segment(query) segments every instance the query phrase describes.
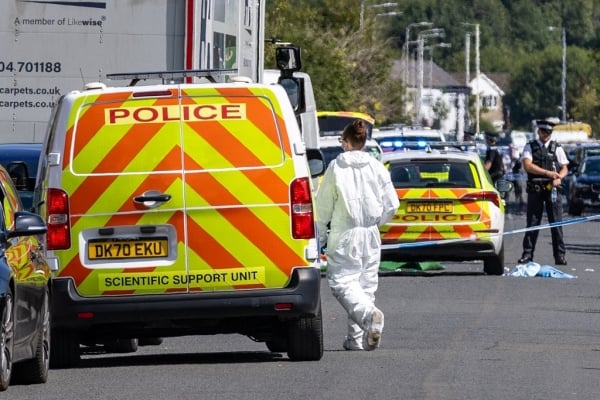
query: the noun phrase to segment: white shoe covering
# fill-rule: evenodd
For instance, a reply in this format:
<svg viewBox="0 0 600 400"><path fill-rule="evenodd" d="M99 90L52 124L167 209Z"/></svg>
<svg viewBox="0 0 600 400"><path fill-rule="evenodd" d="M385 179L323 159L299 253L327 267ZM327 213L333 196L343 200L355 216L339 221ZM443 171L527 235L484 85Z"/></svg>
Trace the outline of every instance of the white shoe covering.
<svg viewBox="0 0 600 400"><path fill-rule="evenodd" d="M381 337L384 324L384 315L379 309L375 308L371 314L371 317L367 325L368 325L363 340L363 348L368 351L373 350L379 347L381 341Z"/></svg>

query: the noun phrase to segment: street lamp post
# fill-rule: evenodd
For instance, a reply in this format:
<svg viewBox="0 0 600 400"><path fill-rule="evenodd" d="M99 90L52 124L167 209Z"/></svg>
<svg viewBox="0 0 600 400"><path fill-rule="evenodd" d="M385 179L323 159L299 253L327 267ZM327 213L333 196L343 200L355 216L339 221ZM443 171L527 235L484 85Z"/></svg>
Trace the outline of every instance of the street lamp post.
<svg viewBox="0 0 600 400"><path fill-rule="evenodd" d="M425 47L424 50L429 51L430 55L429 62L429 91L431 95L432 87L432 80L433 58L434 50L436 47L445 48L450 48L451 44L450 43L442 42L443 43L439 43L428 46Z"/></svg>
<svg viewBox="0 0 600 400"><path fill-rule="evenodd" d="M422 102L423 82L423 77L424 73L423 69L423 62L424 44L426 39L430 37L444 37L445 33L443 28L428 29L430 30L421 31L418 35L418 67L419 71L418 80L417 103L416 118L417 122L420 122Z"/></svg>
<svg viewBox="0 0 600 400"><path fill-rule="evenodd" d="M556 30L561 29L561 35L562 57L562 61L561 84L561 112L562 122L566 121L566 72L567 68L566 51L566 30L564 27L560 28L552 26L548 27L552 31Z"/></svg>
<svg viewBox="0 0 600 400"><path fill-rule="evenodd" d="M434 24L432 22L424 21L409 24L406 28L405 39L403 51L405 67L404 70L404 82L406 86L408 86L410 77L409 72L409 67L410 51L409 47L410 39L410 29L418 27L430 27Z"/></svg>
<svg viewBox="0 0 600 400"><path fill-rule="evenodd" d="M388 3L383 3L371 5L368 7L373 8L383 8L394 7L398 6L398 2L386 2ZM362 32L364 25L365 4L365 0L363 0L362 2L361 0L360 15L360 29ZM384 15L398 15L402 13L398 12L393 12L393 11L388 13L378 14L379 16Z"/></svg>
<svg viewBox="0 0 600 400"><path fill-rule="evenodd" d="M475 94L476 100L475 108L476 115L475 117L476 121L476 127L475 132L478 136L480 132L480 96L479 89L480 67L480 44L479 39L480 33L479 24L463 23L463 26L475 26L475 63L476 67L475 78ZM469 39L469 36L466 37ZM468 65L468 59L467 62Z"/></svg>

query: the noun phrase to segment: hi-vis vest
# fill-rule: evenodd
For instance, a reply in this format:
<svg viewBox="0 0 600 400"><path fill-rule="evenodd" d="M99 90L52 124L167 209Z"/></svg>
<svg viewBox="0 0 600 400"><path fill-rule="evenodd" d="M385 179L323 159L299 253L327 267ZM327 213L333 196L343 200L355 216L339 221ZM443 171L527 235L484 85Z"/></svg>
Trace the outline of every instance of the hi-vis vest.
<svg viewBox="0 0 600 400"><path fill-rule="evenodd" d="M297 125L285 122L295 118L291 109L281 109L284 89L255 85L216 85L163 85L154 87L116 88L69 94L63 97L49 137L50 160L55 160L44 173L47 184L44 196L51 196L56 187L68 197L69 214L59 219L68 221L70 247L52 251L58 262L57 278L71 278L82 296L180 293L198 291L280 288L288 284L293 268L310 266L318 254L313 234L298 234L294 219L312 211L310 199L302 203L294 197L309 183L307 166ZM48 197L42 201L42 213L48 214L49 201Z"/></svg>

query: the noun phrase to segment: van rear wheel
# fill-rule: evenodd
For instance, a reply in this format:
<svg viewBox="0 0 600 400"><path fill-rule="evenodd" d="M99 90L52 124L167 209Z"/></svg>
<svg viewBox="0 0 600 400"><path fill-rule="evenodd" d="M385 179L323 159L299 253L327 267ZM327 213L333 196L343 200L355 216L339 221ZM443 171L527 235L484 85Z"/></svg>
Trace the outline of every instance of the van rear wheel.
<svg viewBox="0 0 600 400"><path fill-rule="evenodd" d="M288 323L288 329L287 352L289 358L293 361L316 361L321 359L323 354L323 334L321 308L319 303L317 314L313 317L302 317Z"/></svg>
<svg viewBox="0 0 600 400"><path fill-rule="evenodd" d="M110 353L132 353L138 350L138 338L119 338L106 342L104 345L106 351Z"/></svg>
<svg viewBox="0 0 600 400"><path fill-rule="evenodd" d="M265 342L267 347L269 351L276 353L283 353L287 351L288 350L287 339L284 337L273 337Z"/></svg>

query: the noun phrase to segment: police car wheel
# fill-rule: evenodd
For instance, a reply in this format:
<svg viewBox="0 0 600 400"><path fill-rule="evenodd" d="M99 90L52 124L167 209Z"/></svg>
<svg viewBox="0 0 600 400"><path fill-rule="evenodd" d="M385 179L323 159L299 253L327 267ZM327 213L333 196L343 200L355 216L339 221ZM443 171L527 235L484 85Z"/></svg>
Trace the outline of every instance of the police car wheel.
<svg viewBox="0 0 600 400"><path fill-rule="evenodd" d="M287 354L291 361L316 361L321 359L323 354L323 335L322 324L321 307L319 303L317 314L313 317L302 317L297 320L288 322L288 345Z"/></svg>
<svg viewBox="0 0 600 400"><path fill-rule="evenodd" d="M503 275L504 271L504 245L502 244L499 254L494 256L489 257L484 260L484 272L489 275Z"/></svg>

